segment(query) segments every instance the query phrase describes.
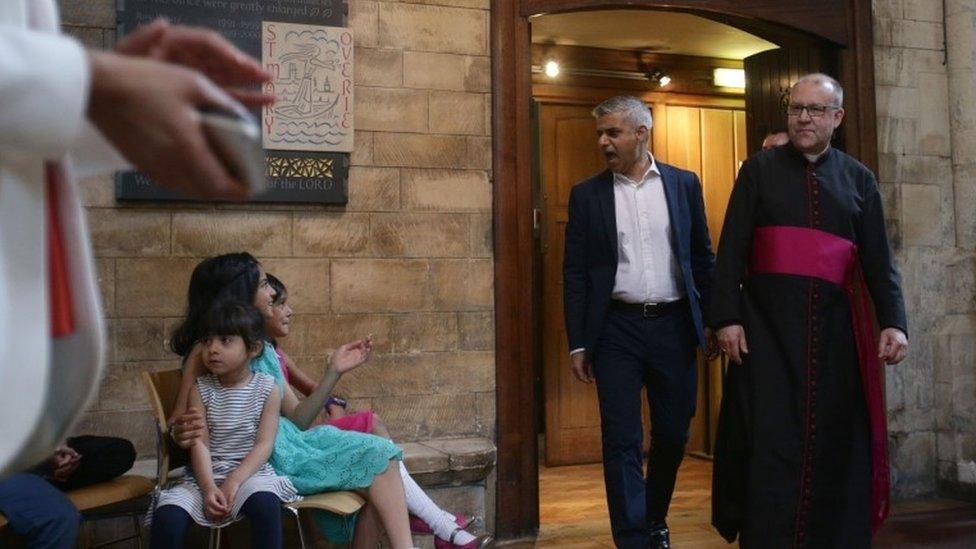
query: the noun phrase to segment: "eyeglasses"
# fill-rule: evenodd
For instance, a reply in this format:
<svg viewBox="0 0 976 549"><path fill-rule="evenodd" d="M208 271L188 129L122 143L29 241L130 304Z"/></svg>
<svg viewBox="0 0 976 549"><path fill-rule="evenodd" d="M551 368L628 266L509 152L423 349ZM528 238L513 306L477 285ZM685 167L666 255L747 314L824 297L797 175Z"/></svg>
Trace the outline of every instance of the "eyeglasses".
<svg viewBox="0 0 976 549"><path fill-rule="evenodd" d="M837 109L841 108L838 106L815 104L809 105L791 104L786 107L787 116L798 117L803 113L804 109L811 118L819 118L824 116L828 109Z"/></svg>

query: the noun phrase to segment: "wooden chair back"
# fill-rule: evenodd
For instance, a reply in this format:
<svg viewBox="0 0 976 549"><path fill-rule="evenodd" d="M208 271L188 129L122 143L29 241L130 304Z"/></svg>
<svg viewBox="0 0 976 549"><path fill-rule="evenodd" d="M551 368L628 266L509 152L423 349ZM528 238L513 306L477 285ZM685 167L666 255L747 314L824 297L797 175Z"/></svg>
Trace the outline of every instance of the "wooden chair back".
<svg viewBox="0 0 976 549"><path fill-rule="evenodd" d="M154 416L157 433L157 470L158 486L164 486L168 481L169 472L174 469L188 465L188 453L177 445L169 435L168 420L172 413L176 403L182 377L181 369L173 369L150 372L142 372L143 381L147 391L150 405Z"/></svg>

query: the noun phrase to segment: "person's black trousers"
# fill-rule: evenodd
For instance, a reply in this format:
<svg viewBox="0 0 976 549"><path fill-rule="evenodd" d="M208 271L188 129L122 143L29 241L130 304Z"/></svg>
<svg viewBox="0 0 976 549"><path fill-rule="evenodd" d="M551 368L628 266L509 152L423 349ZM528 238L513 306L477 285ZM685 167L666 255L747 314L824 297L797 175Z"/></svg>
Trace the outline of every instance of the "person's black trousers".
<svg viewBox="0 0 976 549"><path fill-rule="evenodd" d="M649 544L649 530L665 520L688 435L689 425L695 409L697 375L696 354L697 338L687 303L673 307L656 316L645 317L640 310L610 308L594 361L594 368L600 405L604 472L611 526L616 546L623 548L646 548ZM641 392L646 387L651 417L651 447L646 478L642 466L642 446L643 436Z"/></svg>

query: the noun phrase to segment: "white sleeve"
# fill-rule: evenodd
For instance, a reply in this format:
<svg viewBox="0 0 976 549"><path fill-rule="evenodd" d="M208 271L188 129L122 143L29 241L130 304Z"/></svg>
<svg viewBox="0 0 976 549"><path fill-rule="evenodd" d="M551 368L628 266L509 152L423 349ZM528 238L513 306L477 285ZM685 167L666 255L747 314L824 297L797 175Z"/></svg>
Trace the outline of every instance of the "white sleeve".
<svg viewBox="0 0 976 549"><path fill-rule="evenodd" d="M22 152L54 160L61 158L76 142L84 129L91 77L88 59L80 43L69 37L26 29L4 24L0 26L0 152Z"/></svg>

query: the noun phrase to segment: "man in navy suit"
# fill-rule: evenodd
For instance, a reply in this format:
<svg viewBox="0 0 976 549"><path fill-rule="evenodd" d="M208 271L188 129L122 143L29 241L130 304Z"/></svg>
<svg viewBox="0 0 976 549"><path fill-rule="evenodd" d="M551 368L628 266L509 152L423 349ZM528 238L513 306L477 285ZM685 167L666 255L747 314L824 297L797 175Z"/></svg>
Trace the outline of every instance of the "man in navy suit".
<svg viewBox="0 0 976 549"><path fill-rule="evenodd" d="M647 150L652 122L650 110L637 97L621 96L606 100L594 109L599 145L609 169L577 184L571 192L565 242L564 277L564 311L574 376L586 384L596 381L600 409L605 483L614 541L619 547L670 548L666 516L696 403L696 346L709 347L702 319L707 302L714 264L699 181L696 174L657 162ZM646 387L651 415L651 447L646 478L642 469L641 389Z"/></svg>

